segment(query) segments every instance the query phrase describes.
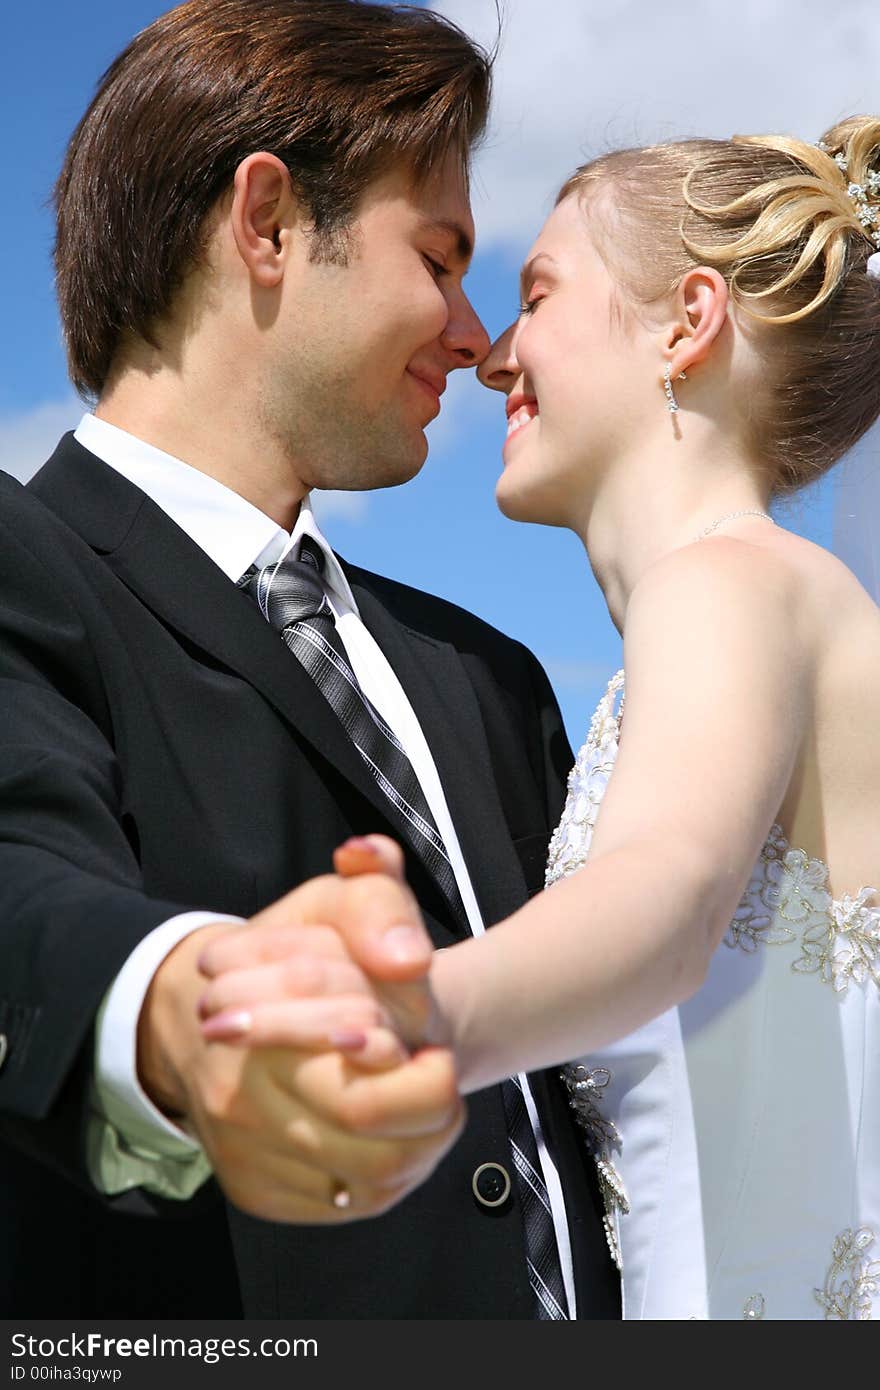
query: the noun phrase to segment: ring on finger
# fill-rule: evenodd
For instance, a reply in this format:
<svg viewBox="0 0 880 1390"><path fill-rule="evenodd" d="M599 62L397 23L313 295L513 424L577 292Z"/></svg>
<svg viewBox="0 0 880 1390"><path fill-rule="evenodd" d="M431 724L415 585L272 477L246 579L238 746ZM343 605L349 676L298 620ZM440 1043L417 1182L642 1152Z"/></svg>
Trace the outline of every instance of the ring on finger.
<svg viewBox="0 0 880 1390"><path fill-rule="evenodd" d="M344 1210L350 1207L351 1201L351 1192L347 1185L338 1179L333 1179L331 1187L331 1201L333 1206L338 1210Z"/></svg>

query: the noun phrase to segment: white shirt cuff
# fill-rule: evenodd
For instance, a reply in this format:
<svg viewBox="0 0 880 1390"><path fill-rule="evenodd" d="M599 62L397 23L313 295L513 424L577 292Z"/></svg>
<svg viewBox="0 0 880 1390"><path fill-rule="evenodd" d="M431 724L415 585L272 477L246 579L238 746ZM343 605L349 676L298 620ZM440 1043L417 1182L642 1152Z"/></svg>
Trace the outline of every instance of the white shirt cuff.
<svg viewBox="0 0 880 1390"><path fill-rule="evenodd" d="M137 1024L146 993L159 966L173 948L191 932L220 920L241 923L244 919L215 912L193 911L171 918L150 932L131 953L105 996L96 1019L94 1067L88 1146L88 1163L92 1180L100 1190L112 1194L138 1185L170 1197L188 1198L210 1174L210 1167L198 1140L162 1114L146 1095L137 1077Z"/></svg>

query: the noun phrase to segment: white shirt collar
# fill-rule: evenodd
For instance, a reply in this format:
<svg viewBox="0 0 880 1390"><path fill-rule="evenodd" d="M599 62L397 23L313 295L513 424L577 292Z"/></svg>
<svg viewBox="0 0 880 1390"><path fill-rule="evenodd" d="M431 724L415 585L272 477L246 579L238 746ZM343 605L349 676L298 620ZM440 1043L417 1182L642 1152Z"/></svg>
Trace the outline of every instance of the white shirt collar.
<svg viewBox="0 0 880 1390"><path fill-rule="evenodd" d="M233 582L237 582L252 564L271 564L299 545L305 533L319 545L325 557L324 582L330 592L357 612L357 605L339 561L320 531L307 496L303 499L295 527L291 534L223 483L123 430L90 414L84 415L73 436L85 448L141 489L186 533Z"/></svg>

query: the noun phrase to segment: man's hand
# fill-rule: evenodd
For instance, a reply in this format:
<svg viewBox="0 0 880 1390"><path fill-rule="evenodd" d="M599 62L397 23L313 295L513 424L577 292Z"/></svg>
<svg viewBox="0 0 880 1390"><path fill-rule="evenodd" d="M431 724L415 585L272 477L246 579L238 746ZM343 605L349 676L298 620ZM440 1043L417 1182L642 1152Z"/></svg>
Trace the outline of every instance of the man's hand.
<svg viewBox="0 0 880 1390"><path fill-rule="evenodd" d="M326 1224L380 1214L424 1181L457 1138L465 1118L450 1053L442 1047L425 1047L411 1057L387 1026L390 1015L370 991L365 974L351 961L333 924L358 939L393 928L383 964L398 1014L415 1040L432 1013L426 979L433 951L406 885L375 873L372 893L365 890L366 880L329 876L306 883L242 927L218 922L191 935L170 954L154 978L139 1024L139 1071L146 1090L168 1112L186 1119L198 1136L230 1201L263 1219ZM284 991L293 987L310 1012L310 1041L295 1048L267 1045L266 1039L239 1031L234 1046L207 1040L199 1024L199 1005L205 1013L206 982L200 964L215 989L225 976L238 988L246 976L266 1008L283 1007ZM370 1037L366 1069L344 1050L354 1034ZM339 999L345 1000L346 1026L340 1030L336 1025ZM309 949L298 965L289 956L307 940ZM333 1202L343 1188L351 1195L344 1208ZM337 1033L344 1049L331 1047Z"/></svg>

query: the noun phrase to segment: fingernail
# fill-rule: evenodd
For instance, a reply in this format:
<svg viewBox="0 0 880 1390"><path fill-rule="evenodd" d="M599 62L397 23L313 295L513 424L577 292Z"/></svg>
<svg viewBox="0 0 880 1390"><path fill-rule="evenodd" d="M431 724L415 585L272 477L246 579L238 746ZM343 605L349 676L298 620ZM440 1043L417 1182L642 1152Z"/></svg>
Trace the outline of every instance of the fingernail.
<svg viewBox="0 0 880 1390"><path fill-rule="evenodd" d="M202 1035L211 1039L224 1039L244 1036L251 1030L253 1023L252 1014L246 1010L239 1010L218 1014L202 1023L201 1028Z"/></svg>
<svg viewBox="0 0 880 1390"><path fill-rule="evenodd" d="M346 1051L360 1051L366 1046L367 1040L366 1034L362 1031L350 1028L341 1028L328 1032L328 1040L331 1047Z"/></svg>
<svg viewBox="0 0 880 1390"><path fill-rule="evenodd" d="M425 942L423 933L417 928L406 925L400 925L389 928L382 936L383 952L397 963L404 964L425 960Z"/></svg>
<svg viewBox="0 0 880 1390"><path fill-rule="evenodd" d="M352 836L342 844L339 848L358 850L372 850L372 846L366 837Z"/></svg>

